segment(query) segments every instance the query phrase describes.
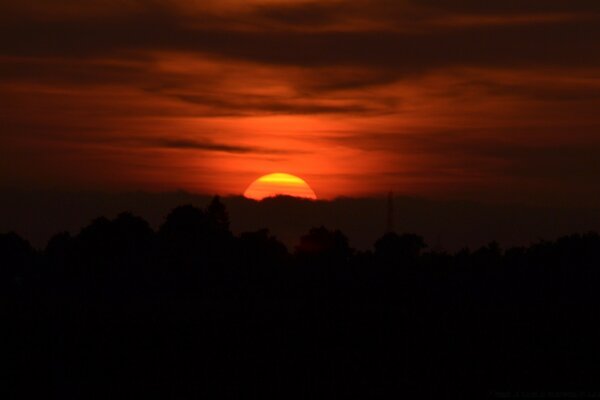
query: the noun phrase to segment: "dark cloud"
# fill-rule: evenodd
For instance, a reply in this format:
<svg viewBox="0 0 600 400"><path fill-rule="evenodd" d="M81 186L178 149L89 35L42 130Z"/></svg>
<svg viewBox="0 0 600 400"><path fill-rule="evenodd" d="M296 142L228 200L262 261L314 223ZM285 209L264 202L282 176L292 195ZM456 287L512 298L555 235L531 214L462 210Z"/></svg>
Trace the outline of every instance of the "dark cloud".
<svg viewBox="0 0 600 400"><path fill-rule="evenodd" d="M151 141L147 141L146 144L162 148L180 149L189 150L211 151L231 153L242 154L252 153L277 155L278 154L290 154L292 151L253 147L249 146L229 145L221 143L217 143L208 141L199 141L188 139L173 139L167 138Z"/></svg>
<svg viewBox="0 0 600 400"><path fill-rule="evenodd" d="M283 3L277 6L269 5L262 5L254 7L251 16L267 24L272 23L279 27L288 26L313 27L326 26L340 21L346 9L341 1L321 2L313 1L312 2L292 3Z"/></svg>
<svg viewBox="0 0 600 400"><path fill-rule="evenodd" d="M313 77L295 83L299 89L317 94L321 91L357 89L384 84L438 70L463 67L510 68L599 68L600 62L600 6L597 2L527 1L512 2L446 1L406 2L379 0L373 2L355 1L281 3L247 7L240 10L219 13L211 8L183 12L177 1L125 2L129 7L118 8L118 2L94 3L94 9L107 11L74 16L68 13L42 19L42 13L8 11L0 20L0 55L23 58L19 61L5 62L0 68L3 79L61 80L75 84L136 82L140 85L179 83L180 77L151 71L152 60L148 54L162 51L185 52L216 60L305 68L315 72ZM299 105L278 99L274 101L254 102L257 108L263 107L266 112L307 114L320 113L369 112L364 105L352 105L347 107ZM532 15L531 22L470 25L458 29L451 24L434 26L429 19L454 18L457 14L474 18L487 15ZM566 12L572 18L539 24L532 13L542 13L559 16ZM227 101L193 93L180 96L183 101L194 102L200 98L208 104ZM99 65L95 62L99 57L120 60L121 64ZM339 67L354 68L352 72L326 70ZM75 7L75 2L63 1L62 8ZM33 2L43 9L52 9L49 5ZM242 30L236 22L240 19L246 21ZM311 29L314 25L331 29ZM253 105L242 108L252 112ZM297 31L296 25L307 29ZM215 79L210 75L203 80Z"/></svg>
<svg viewBox="0 0 600 400"><path fill-rule="evenodd" d="M575 202L574 193L584 192L589 196L588 200L600 196L600 190L592 184L600 175L600 140L596 139L581 143L549 143L547 137L562 137L570 135L582 129L587 132L600 133L600 125L579 127L523 128L514 130L511 137L500 135L497 129L478 129L446 130L405 132L396 134L388 133L370 133L366 135L359 133L340 133L333 135L323 135L322 138L340 145L376 152L388 151L396 154L399 160L410 158L414 162L383 173L393 178L410 179L436 179L456 181L474 177L497 183L504 180L515 186L506 188L507 194L518 190L524 193L529 189L522 187L524 182L534 186L545 182L549 186L562 188L555 196L569 202Z"/></svg>
<svg viewBox="0 0 600 400"><path fill-rule="evenodd" d="M549 102L570 102L575 101L592 102L596 103L600 102L600 85L589 85L589 83L585 85L565 84L557 84L553 85L546 83L546 86L540 85L535 85L523 83L519 84L510 84L498 82L482 82L481 87L485 89L488 94L499 96L517 96L530 99ZM585 70L580 72L585 75ZM478 83L471 83L472 85Z"/></svg>
<svg viewBox="0 0 600 400"><path fill-rule="evenodd" d="M346 65L367 66L395 71L398 76L451 66L478 66L509 67L535 65L570 66L576 61L577 66L597 66L600 61L600 44L594 39L600 32L600 24L596 21L584 23L564 23L551 29L535 26L490 27L472 31L464 31L424 34L407 34L395 32L333 32L310 34L289 32L285 34L222 32L196 32L198 40L191 44L189 49L220 56L276 64L316 67L334 65Z"/></svg>
<svg viewBox="0 0 600 400"><path fill-rule="evenodd" d="M305 99L288 99L271 96L234 95L224 96L209 96L198 94L180 94L174 96L182 101L209 108L202 113L207 116L234 116L260 114L286 114L291 115L314 114L372 114L386 112L376 105L378 104L369 105L359 104L342 104L338 105L324 104L320 103L318 98L313 101Z"/></svg>
<svg viewBox="0 0 600 400"><path fill-rule="evenodd" d="M4 58L0 63L0 82L7 82L32 81L49 84L85 85L122 84L143 83L151 74L147 66L143 65L141 61L118 60L113 63L90 60L52 59L42 57L18 58Z"/></svg>
<svg viewBox="0 0 600 400"><path fill-rule="evenodd" d="M600 4L596 14L581 15L581 20L558 21L552 24L537 24L533 18L531 24L508 25L477 25L464 29L432 29L427 25L415 31L397 30L407 21L388 16L380 16L386 23L384 27L361 30L302 31L290 30L236 30L225 24L207 28L202 24L194 24L190 17L165 12L161 7L144 9L138 13L63 21L6 21L2 24L0 44L3 55L48 55L78 57L105 55L118 55L122 57L134 57L132 51L172 50L196 52L213 56L264 63L313 67L335 65L360 65L393 70L400 74L457 65L496 66L549 65L599 66L600 60L600 43L595 39L600 33ZM325 15L335 15L335 6L300 5L264 6L257 11L259 16L268 13L272 19L302 24L311 18L325 22L329 20ZM432 2L432 6L451 8L451 2ZM490 11L490 7L477 7L469 2L475 12ZM313 10L322 17L306 17L312 14L306 10ZM369 16L369 9L364 2L365 14ZM533 11L540 9L531 5Z"/></svg>
<svg viewBox="0 0 600 400"><path fill-rule="evenodd" d="M600 6L595 0L575 0L566 2L561 0L546 0L542 1L532 0L513 0L491 1L465 0L417 0L420 5L446 11L471 13L474 14L490 14L506 13L521 14L537 12L599 12ZM395 0L384 0L384 2L391 3L395 3Z"/></svg>

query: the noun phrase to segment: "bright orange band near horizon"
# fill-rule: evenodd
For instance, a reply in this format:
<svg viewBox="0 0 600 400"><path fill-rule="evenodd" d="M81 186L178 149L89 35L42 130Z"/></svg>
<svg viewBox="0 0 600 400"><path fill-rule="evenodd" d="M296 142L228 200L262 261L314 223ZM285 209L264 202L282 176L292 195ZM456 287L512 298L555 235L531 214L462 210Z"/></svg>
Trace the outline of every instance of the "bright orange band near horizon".
<svg viewBox="0 0 600 400"><path fill-rule="evenodd" d="M317 200L316 194L304 180L296 176L284 173L272 173L261 177L251 183L244 193L245 197L256 200L261 200L265 198L281 195Z"/></svg>

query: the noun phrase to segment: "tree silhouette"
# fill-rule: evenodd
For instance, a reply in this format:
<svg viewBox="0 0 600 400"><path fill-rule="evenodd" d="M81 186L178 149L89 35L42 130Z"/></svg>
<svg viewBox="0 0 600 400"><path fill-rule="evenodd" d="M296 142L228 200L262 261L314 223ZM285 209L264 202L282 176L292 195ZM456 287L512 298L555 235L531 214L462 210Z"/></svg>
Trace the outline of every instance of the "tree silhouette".
<svg viewBox="0 0 600 400"><path fill-rule="evenodd" d="M288 251L284 244L279 241L270 234L268 229L262 229L255 232L245 232L239 235L239 249L241 261L254 264L260 268L270 266L280 266L285 263L289 255Z"/></svg>
<svg viewBox="0 0 600 400"><path fill-rule="evenodd" d="M344 262L349 260L354 251L349 246L347 237L341 231L337 230L332 231L322 226L318 228L312 228L307 235L301 236L299 245L296 248L295 255L301 259L322 260L332 262Z"/></svg>
<svg viewBox="0 0 600 400"><path fill-rule="evenodd" d="M15 279L23 279L27 273L29 273L33 265L34 251L28 242L13 232L5 234L0 234L0 279L3 285L7 284L14 283Z"/></svg>
<svg viewBox="0 0 600 400"><path fill-rule="evenodd" d="M225 206L221 201L219 196L215 196L211 201L206 210L207 216L209 220L213 225L213 230L216 231L229 232L230 221L229 220L229 216Z"/></svg>
<svg viewBox="0 0 600 400"><path fill-rule="evenodd" d="M597 233L575 234L522 247L504 249L494 242L473 251L467 249L453 254L428 251L422 237L412 234L387 233L375 242L373 251L355 252L342 232L321 227L312 228L300 240L293 254L266 229L232 235L224 203L216 196L205 209L189 205L174 208L156 233L145 220L126 212L113 219L97 218L74 235L65 232L55 235L41 253L14 233L0 234L0 282L7 349L5 358L11 368L3 383L9 398L107 398L116 396L170 398L244 398L252 395L307 398L486 397L491 393L536 390L559 391L566 387L580 389L595 388L600 354L598 316L600 312L600 239Z"/></svg>
<svg viewBox="0 0 600 400"><path fill-rule="evenodd" d="M387 263L397 265L403 262L414 262L419 256L422 250L427 247L422 237L412 234L405 234L399 235L395 233L387 233L375 242L374 246L376 256L384 262Z"/></svg>

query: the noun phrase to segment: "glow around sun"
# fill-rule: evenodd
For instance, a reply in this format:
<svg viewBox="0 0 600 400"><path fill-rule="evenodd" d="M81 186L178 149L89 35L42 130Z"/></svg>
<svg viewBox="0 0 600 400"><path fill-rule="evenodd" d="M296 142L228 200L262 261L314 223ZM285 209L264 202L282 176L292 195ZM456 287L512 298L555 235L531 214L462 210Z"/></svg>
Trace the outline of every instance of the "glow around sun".
<svg viewBox="0 0 600 400"><path fill-rule="evenodd" d="M244 193L244 196L251 199L259 200L280 195L311 199L316 201L317 197L316 194L304 180L294 175L283 173L273 173L260 177L251 183Z"/></svg>

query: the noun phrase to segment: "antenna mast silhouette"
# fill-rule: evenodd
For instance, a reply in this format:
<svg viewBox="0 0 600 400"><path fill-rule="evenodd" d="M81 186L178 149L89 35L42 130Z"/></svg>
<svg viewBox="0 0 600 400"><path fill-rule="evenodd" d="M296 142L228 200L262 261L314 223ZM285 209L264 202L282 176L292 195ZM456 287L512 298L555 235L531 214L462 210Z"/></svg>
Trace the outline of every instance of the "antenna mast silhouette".
<svg viewBox="0 0 600 400"><path fill-rule="evenodd" d="M394 210L393 193L391 190L388 194L387 205L387 222L386 233L391 233L395 232L394 221Z"/></svg>

